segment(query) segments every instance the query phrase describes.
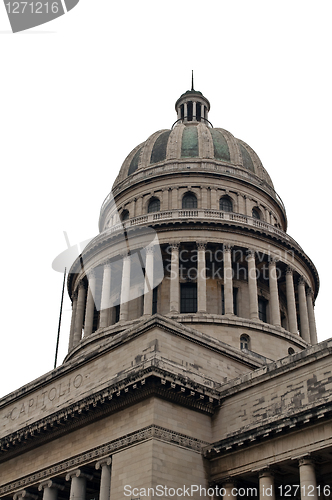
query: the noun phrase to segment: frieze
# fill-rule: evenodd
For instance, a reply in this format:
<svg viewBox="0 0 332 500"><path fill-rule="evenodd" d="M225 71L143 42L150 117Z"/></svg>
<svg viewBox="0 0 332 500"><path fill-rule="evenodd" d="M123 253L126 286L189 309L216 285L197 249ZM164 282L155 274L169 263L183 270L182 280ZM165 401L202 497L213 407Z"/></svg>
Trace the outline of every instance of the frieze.
<svg viewBox="0 0 332 500"><path fill-rule="evenodd" d="M52 427L52 438L72 430L77 426L100 417L106 413L116 411L135 401L140 398L158 394L165 398L174 400L179 404L193 408L204 413L213 414L219 402L219 395L217 390L211 387L201 386L197 382L193 384L186 378L168 372L158 367L159 360L152 360L152 366L144 369L140 368L136 371L107 387L55 412L0 439L0 455L8 459L10 453L14 455L30 448L36 440L40 443L51 438L49 431ZM81 378L76 378L77 385Z"/></svg>
<svg viewBox="0 0 332 500"><path fill-rule="evenodd" d="M73 392L76 393L78 389L83 385L84 379L82 374L78 373L78 374L51 386L40 390L35 394L20 400L16 403L10 406L8 410L3 414L0 429L0 437L12 421L17 423L23 421L31 417L36 413L43 412L59 404L59 402L65 401Z"/></svg>
<svg viewBox="0 0 332 500"><path fill-rule="evenodd" d="M197 453L201 453L202 449L210 443L153 424L92 449L85 453L67 460L58 463L52 466L36 472L23 478L0 487L0 495L5 495L29 486L57 475L61 474L65 475L76 470L78 466L82 466L99 460L120 450L150 439L157 439L161 441L188 449Z"/></svg>

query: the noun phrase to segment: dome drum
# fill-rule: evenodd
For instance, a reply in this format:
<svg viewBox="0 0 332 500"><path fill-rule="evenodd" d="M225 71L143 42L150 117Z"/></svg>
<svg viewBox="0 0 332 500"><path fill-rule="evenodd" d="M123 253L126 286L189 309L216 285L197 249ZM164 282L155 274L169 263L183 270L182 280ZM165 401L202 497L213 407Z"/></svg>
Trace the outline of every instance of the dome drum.
<svg viewBox="0 0 332 500"><path fill-rule="evenodd" d="M134 324L142 324L151 316L157 314L207 335L211 342L225 342L234 349L255 357L262 363L287 355L290 349L297 353L308 345L317 342L313 308L319 285L317 271L300 246L286 233L287 225L285 207L276 193L271 179L254 150L247 144L224 129L210 126L207 116L211 104L201 93L192 89L181 96L176 103L178 121L172 129L160 129L131 151L123 163L110 194L103 203L100 216L100 235L91 241L72 268L67 285L73 301L73 311L80 311L79 317L73 316L69 358L101 335L107 337L125 331ZM155 236L154 244L141 245L138 237L134 245L130 245L130 237L140 232L152 231ZM120 248L125 240L126 252ZM90 284L89 273L93 276Z"/></svg>

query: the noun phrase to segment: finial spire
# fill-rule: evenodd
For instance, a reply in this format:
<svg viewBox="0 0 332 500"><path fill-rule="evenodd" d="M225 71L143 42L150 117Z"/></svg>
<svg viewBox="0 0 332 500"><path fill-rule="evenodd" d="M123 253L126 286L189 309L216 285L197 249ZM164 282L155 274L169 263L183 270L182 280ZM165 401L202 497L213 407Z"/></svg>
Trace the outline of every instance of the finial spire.
<svg viewBox="0 0 332 500"><path fill-rule="evenodd" d="M193 69L192 72L192 87L191 89L193 92L194 88L194 82Z"/></svg>

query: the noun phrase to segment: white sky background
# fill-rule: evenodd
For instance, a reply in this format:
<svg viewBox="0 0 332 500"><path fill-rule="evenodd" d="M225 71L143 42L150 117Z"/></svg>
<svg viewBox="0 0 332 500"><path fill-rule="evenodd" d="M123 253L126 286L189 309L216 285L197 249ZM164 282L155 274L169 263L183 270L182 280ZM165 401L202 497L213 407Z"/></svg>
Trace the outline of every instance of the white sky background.
<svg viewBox="0 0 332 500"><path fill-rule="evenodd" d="M210 120L212 124L226 129L249 144L259 155L286 207L289 222L288 233L301 245L317 267L322 286L315 306L319 341L330 337L330 266L331 158L331 45L331 24L332 5L330 1L223 1L140 1L82 0L70 13L52 22L26 32L11 34L4 5L0 4L1 79L0 84L1 245L0 398L53 368L63 276L51 269L52 260L67 247L62 231L67 231L71 245L97 235L99 211L127 154L156 130L170 127L176 119L174 104L178 97L190 88L192 68L195 75L195 88L203 93L211 102ZM70 301L66 293L60 343L59 364L66 354L71 311Z"/></svg>

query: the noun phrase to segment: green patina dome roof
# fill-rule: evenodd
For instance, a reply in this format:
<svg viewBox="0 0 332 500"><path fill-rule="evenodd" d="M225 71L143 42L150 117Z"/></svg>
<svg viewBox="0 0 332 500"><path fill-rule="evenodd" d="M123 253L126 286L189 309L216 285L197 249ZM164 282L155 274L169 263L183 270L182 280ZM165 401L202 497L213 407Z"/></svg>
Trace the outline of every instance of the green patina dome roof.
<svg viewBox="0 0 332 500"><path fill-rule="evenodd" d="M127 177L146 168L150 168L163 162L180 161L195 159L211 160L242 169L250 171L273 188L272 180L264 168L257 154L244 142L236 138L229 132L220 128L211 128L202 122L178 123L172 130L161 130L151 135L146 141L135 148L127 157L114 184L113 188Z"/></svg>

